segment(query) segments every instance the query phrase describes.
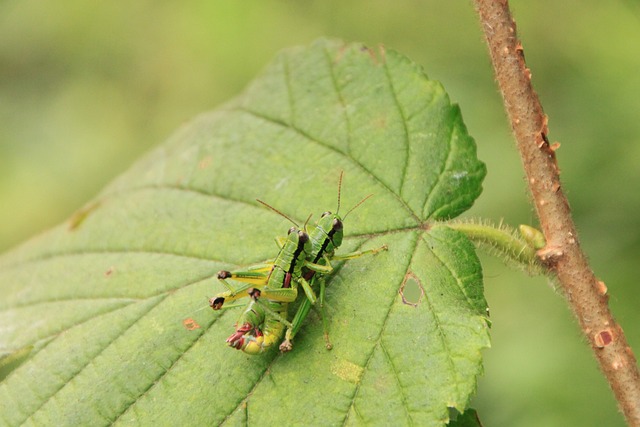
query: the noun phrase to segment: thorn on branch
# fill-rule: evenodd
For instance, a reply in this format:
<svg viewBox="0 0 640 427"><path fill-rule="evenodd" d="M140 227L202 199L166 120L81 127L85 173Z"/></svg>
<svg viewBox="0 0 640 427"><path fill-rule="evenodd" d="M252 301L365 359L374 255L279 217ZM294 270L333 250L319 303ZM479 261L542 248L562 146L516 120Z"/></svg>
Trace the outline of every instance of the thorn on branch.
<svg viewBox="0 0 640 427"><path fill-rule="evenodd" d="M608 299L608 289L606 285L603 281L597 280L596 283L596 287L599 294L604 297Z"/></svg>
<svg viewBox="0 0 640 427"><path fill-rule="evenodd" d="M539 149L548 149L548 148L550 144L545 132L541 130L540 134L540 138L538 138L538 140L537 145Z"/></svg>

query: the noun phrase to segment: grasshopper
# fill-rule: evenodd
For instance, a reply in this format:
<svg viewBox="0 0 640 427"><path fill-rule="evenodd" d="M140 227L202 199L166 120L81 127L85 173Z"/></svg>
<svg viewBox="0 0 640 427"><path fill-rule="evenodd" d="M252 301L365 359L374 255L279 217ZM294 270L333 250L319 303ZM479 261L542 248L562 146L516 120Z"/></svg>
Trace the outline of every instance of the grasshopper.
<svg viewBox="0 0 640 427"><path fill-rule="evenodd" d="M250 267L245 271L219 271L217 277L229 290L210 299L210 306L215 310L222 308L225 302L248 296L252 299L238 322L235 333L231 335L227 341L230 346L252 354L260 353L274 344L282 335L285 325L287 328L285 338L278 348L283 352L292 350L292 340L299 330L311 307L318 299L313 290L315 283L320 282L320 306L327 350L332 348L328 335L324 312L325 283L316 273L327 274L332 271L331 261L341 261L379 252L388 249L386 245L376 249L357 251L340 255L334 255L343 241L343 220L356 208L366 201L371 195L364 198L346 213L342 219L339 215L341 190L343 173L341 173L338 185L338 201L336 213L324 212L309 235L293 226L286 239L278 241L281 248L279 255L275 260ZM286 305L297 298L297 284L301 285L306 295L291 322L286 321ZM301 250L293 256L291 248L300 246L305 238L310 242L310 248ZM287 271L286 267L291 271L291 275L272 280L274 271ZM239 288L234 288L225 281L230 278L245 284ZM266 203L258 201L295 224L289 217ZM293 241L292 234L299 233L297 242Z"/></svg>
<svg viewBox="0 0 640 427"><path fill-rule="evenodd" d="M229 290L210 299L209 304L214 310L221 309L225 302L248 296L251 300L236 325L236 331L226 340L230 346L250 354L257 354L265 351L281 338L285 326L292 328L292 324L286 320L288 303L296 301L298 285L302 286L307 296L316 299L312 289L302 274L302 266L328 273L332 267L312 264L306 261L311 252L311 244L308 233L295 227L291 227L277 257L272 262L255 267L246 272L237 272L221 271L217 273L218 278ZM234 288L225 280L230 278L247 283L239 288Z"/></svg>

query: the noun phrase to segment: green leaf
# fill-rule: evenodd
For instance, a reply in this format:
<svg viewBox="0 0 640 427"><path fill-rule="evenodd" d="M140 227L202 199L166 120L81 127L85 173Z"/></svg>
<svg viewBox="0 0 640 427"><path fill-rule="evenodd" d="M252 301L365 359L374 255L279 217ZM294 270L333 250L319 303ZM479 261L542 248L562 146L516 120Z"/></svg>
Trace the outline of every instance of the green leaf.
<svg viewBox="0 0 640 427"><path fill-rule="evenodd" d="M455 420L452 420L449 424L450 427L482 427L478 416L476 410L472 409L468 409L462 414L458 414Z"/></svg>
<svg viewBox="0 0 640 427"><path fill-rule="evenodd" d="M441 425L449 419L449 407L464 412L482 369L480 350L490 345L480 263L468 238L440 222L467 210L479 194L486 167L476 158L474 141L468 136L459 112L439 84L428 79L416 64L392 50L370 51L359 45L321 40L310 47L285 51L237 98L216 111L198 117L133 166L67 222L0 257L0 353L11 354L25 348L31 349L0 384L0 424L72 425L129 424L163 425L270 424L400 424ZM251 264L276 256L275 237L285 234L291 224L254 201L263 199L299 222L337 207L337 180L341 171L345 174L342 192L343 213L369 193L375 194L345 220L345 240L339 252L389 245L389 251L341 263L327 282L326 313L333 351L324 349L321 318L313 310L296 339L292 353L250 356L225 346L240 310L210 311L206 300L224 289L215 277L216 271Z"/></svg>

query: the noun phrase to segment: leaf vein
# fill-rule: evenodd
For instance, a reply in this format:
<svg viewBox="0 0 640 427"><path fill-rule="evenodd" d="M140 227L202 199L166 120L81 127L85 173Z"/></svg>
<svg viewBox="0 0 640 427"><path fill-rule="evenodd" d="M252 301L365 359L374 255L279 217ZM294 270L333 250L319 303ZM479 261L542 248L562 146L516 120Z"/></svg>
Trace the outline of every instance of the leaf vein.
<svg viewBox="0 0 640 427"><path fill-rule="evenodd" d="M385 73L396 108L401 118L401 122L403 127L403 132L404 136L403 140L404 146L404 163L401 180L399 188L401 193L404 188L404 184L405 184L409 167L409 155L411 142L409 130L407 126L407 117L398 98L398 94L393 82L391 74L388 65L387 60L383 61Z"/></svg>
<svg viewBox="0 0 640 427"><path fill-rule="evenodd" d="M436 312L427 292L425 292L424 299L428 306L429 307L428 312L432 314L433 318L436 328L437 334L443 347L442 353L444 353L449 366L450 376L456 378L456 373L455 364L452 358L452 349L450 348L448 340L442 323L439 317ZM460 393L457 381L452 381L454 387L456 391L456 395L459 395Z"/></svg>
<svg viewBox="0 0 640 427"><path fill-rule="evenodd" d="M279 119L271 117L259 112L251 110L245 107L237 107L236 110L246 113L274 124L280 126L290 129L302 137L307 141L315 144L333 152L349 161L355 166L359 168L368 175L392 195L406 211L410 215L415 219L417 223L421 222L420 216L411 209L403 198L386 184L376 175L353 157L342 151L332 146L313 137L303 130L290 123L287 123Z"/></svg>
<svg viewBox="0 0 640 427"><path fill-rule="evenodd" d="M148 387L136 396L123 408L121 412L112 422L113 425L134 406L136 402L149 393L159 383L161 379L165 377L187 353L210 329L218 320L224 316L224 312L223 314L214 318L207 327L206 329L202 329L192 342L184 349L180 349L176 348L178 355L164 371L153 381L149 383Z"/></svg>
<svg viewBox="0 0 640 427"><path fill-rule="evenodd" d="M447 202L431 213L430 217L437 217L439 212L448 208L455 205L458 201L463 200L469 198L474 200L476 196L475 194L462 193L458 193L457 197L453 199L448 200ZM467 177L477 177L482 178L484 172L480 169L468 174Z"/></svg>
<svg viewBox="0 0 640 427"><path fill-rule="evenodd" d="M435 250L430 247L427 241L423 237L423 240L433 255L446 269L454 280L460 292L464 297L469 307L476 307L476 305L466 292L463 282L464 277L459 277L455 275L455 270L448 265L443 258L438 255ZM434 236L432 234L431 237L437 240L441 240Z"/></svg>
<svg viewBox="0 0 640 427"><path fill-rule="evenodd" d="M366 373L371 362L376 349L382 342L382 337L383 337L387 322L390 316L395 299L395 293L389 304L387 312L374 345L372 347L371 351L367 356L366 361L364 364L364 372ZM356 386L351 401L350 409L353 408L354 412L358 413L355 403L360 390L362 380L360 380ZM416 253L419 239L416 237L413 248L410 253L412 253L406 265L407 272ZM347 426L350 411L348 409L346 412L345 418L342 424L343 426ZM396 284L399 289L401 280ZM362 247L365 243L364 241L360 247Z"/></svg>
<svg viewBox="0 0 640 427"><path fill-rule="evenodd" d="M25 307L33 307L38 305L64 302L83 301L120 301L134 303L159 296L167 295L179 289L182 289L210 279L215 276L217 272L211 272L196 278L186 283L179 283L174 287L164 289L156 293L134 297L116 296L108 296L102 297L98 296L79 298L80 297L68 298L45 299L39 300L31 300L22 304L20 303L7 308L0 308L0 314L13 309Z"/></svg>
<svg viewBox="0 0 640 427"><path fill-rule="evenodd" d="M224 425L236 411L244 409L246 414L247 425L250 423L248 422L249 416L249 400L252 395L257 388L264 380L270 371L270 369L278 358L274 355L270 362L266 365L264 370L260 377L256 381L254 385L248 393L247 393L245 398L241 399L238 403L226 416L220 423L220 425Z"/></svg>
<svg viewBox="0 0 640 427"><path fill-rule="evenodd" d="M433 184L433 186L428 191L428 195L423 206L423 210L428 207L433 196L437 194L436 190L443 181L444 174L449 168L452 157L453 151L453 141L454 127L452 122L449 126L448 145L448 149L446 159L438 173L437 178ZM431 211L425 219L426 220L430 219L435 214Z"/></svg>
<svg viewBox="0 0 640 427"><path fill-rule="evenodd" d="M337 95L340 104L342 108L344 118L346 125L346 136L345 140L346 144L346 156L352 158L351 153L351 144L352 128L346 103L338 84L337 79L335 73L335 68L327 47L326 46L324 50L325 58L327 61L332 84Z"/></svg>
<svg viewBox="0 0 640 427"><path fill-rule="evenodd" d="M401 398L402 406L409 420L409 425L414 425L414 422L408 407L407 400L408 402L407 396L404 391L403 385L398 374L398 372L394 363L389 354L383 341L381 339L380 344L381 349L387 360L390 366L392 374L401 393Z"/></svg>
<svg viewBox="0 0 640 427"><path fill-rule="evenodd" d="M128 327L122 330L107 343L103 347L96 355L89 359L87 359L87 363L65 380L64 384L63 384L50 394L47 398L43 399L41 403L23 423L33 417L54 395L58 393L66 387L81 373L114 342L136 324L137 321L149 312L161 302L165 298L159 298L157 302L149 307L145 312L141 313L139 317L131 322ZM72 327L76 327L97 317L95 316L84 321L78 324L76 324L64 330L68 330ZM98 313L101 315L105 315L111 313L112 311ZM113 311L121 309L123 307L119 307ZM59 335L62 331L55 335Z"/></svg>

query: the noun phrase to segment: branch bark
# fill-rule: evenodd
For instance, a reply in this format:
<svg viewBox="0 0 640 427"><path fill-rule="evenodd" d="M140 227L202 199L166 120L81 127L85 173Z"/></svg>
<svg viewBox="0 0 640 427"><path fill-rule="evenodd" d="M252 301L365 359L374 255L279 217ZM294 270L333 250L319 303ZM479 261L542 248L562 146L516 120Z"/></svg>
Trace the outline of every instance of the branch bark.
<svg viewBox="0 0 640 427"><path fill-rule="evenodd" d="M474 0L488 45L497 80L516 140L539 221L548 244L537 253L542 262L557 275L565 296L579 323L604 373L629 424L640 427L640 378L635 357L627 342L622 329L614 319L607 304L608 298L606 285L595 277L580 246L568 202L561 187L555 153L556 146L549 144L547 120L538 97L531 84L531 74L526 65L522 46L517 37L515 23L512 18L507 0Z"/></svg>

